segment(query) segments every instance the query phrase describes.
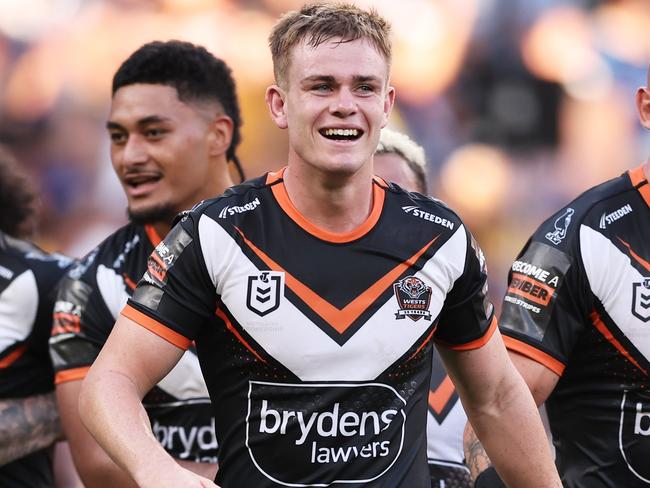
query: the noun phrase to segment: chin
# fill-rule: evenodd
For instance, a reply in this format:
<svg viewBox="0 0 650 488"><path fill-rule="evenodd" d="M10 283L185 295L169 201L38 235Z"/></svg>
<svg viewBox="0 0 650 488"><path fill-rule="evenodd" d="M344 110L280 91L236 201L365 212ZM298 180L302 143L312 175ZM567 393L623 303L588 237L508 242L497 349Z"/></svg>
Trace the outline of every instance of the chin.
<svg viewBox="0 0 650 488"><path fill-rule="evenodd" d="M169 204L158 204L158 205L135 207L129 206L127 209L127 213L129 220L137 224L147 224L159 222L171 223L177 214L176 210Z"/></svg>

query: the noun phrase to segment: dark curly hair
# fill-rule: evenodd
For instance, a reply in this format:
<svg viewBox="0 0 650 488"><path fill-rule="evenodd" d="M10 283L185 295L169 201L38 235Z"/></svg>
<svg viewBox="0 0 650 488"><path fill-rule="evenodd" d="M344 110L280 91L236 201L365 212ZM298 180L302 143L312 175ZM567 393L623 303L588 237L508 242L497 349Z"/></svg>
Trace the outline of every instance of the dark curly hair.
<svg viewBox="0 0 650 488"><path fill-rule="evenodd" d="M20 238L25 237L30 233L35 215L36 194L27 176L19 169L17 161L7 149L0 145L0 231L11 236Z"/></svg>
<svg viewBox="0 0 650 488"><path fill-rule="evenodd" d="M140 83L166 85L176 89L179 99L184 102L209 100L219 102L225 113L233 122L232 140L226 154L227 159L234 162L243 180L243 172L235 153L241 139L240 130L242 121L236 91L236 86L231 70L224 61L214 56L203 47L187 42L173 40L164 42L158 41L148 43L140 47L125 60L114 75L112 85L112 95L125 86Z"/></svg>

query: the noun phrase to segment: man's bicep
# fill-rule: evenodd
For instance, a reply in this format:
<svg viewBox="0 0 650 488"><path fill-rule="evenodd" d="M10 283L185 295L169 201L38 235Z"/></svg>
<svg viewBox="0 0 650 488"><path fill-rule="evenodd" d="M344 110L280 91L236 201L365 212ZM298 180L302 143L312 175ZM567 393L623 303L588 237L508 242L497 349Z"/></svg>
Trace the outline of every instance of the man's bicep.
<svg viewBox="0 0 650 488"><path fill-rule="evenodd" d="M502 372L507 368L509 361L503 342L497 329L486 343L478 348L467 350L454 350L444 347L437 348L448 372L465 403L470 403L464 406L479 405L488 401L502 379Z"/></svg>
<svg viewBox="0 0 650 488"><path fill-rule="evenodd" d="M107 341L91 369L89 374L98 377L105 373L125 375L136 387L142 397L166 375L179 360L184 350L124 315L120 315Z"/></svg>
<svg viewBox="0 0 650 488"><path fill-rule="evenodd" d="M509 352L511 360L521 375L528 386L538 406L545 402L554 389L560 377L554 372L546 366L526 356L510 350Z"/></svg>

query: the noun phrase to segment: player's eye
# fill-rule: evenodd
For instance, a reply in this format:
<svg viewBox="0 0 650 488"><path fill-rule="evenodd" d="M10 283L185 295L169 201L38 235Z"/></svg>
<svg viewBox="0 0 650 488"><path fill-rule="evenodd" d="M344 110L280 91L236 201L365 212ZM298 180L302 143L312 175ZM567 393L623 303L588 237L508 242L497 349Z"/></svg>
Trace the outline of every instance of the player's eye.
<svg viewBox="0 0 650 488"><path fill-rule="evenodd" d="M112 143L116 145L120 145L125 143L127 139L127 134L121 131L111 131L109 134L110 139Z"/></svg>

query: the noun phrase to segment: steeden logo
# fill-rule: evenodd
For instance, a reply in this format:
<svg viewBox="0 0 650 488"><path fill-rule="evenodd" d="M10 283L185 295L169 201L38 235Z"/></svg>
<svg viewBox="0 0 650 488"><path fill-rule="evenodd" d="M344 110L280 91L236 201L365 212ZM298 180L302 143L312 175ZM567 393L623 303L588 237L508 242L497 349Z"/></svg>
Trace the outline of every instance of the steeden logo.
<svg viewBox="0 0 650 488"><path fill-rule="evenodd" d="M222 209L219 214L219 218L223 219L229 216L249 211L254 210L261 205L259 198L255 198L254 200L242 206L227 206Z"/></svg>

